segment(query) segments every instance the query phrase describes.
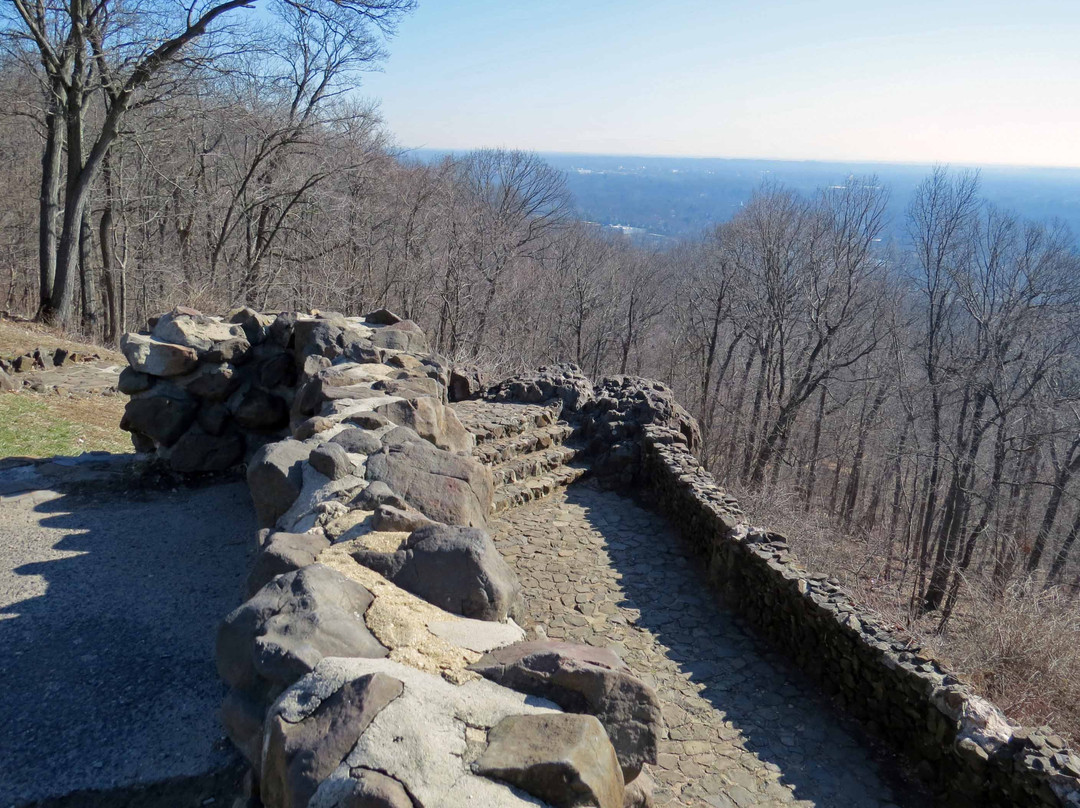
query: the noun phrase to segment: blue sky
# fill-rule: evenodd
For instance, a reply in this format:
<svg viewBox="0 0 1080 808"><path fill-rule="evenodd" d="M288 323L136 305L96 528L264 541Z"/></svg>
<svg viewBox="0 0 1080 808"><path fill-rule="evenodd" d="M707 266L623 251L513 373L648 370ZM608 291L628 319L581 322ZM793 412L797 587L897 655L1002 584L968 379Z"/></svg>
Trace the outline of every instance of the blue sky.
<svg viewBox="0 0 1080 808"><path fill-rule="evenodd" d="M462 149L487 146L593 153L1080 166L1080 3L1076 0L756 0L609 1L421 0L418 10L402 22L382 72L364 77L363 93L379 100L384 117L402 146Z"/></svg>

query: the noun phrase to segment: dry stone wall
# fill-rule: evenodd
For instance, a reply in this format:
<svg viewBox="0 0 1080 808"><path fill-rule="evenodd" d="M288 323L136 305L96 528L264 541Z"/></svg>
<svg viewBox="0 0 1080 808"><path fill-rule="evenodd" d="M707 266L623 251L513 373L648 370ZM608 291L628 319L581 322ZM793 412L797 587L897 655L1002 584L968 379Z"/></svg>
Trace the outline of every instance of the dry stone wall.
<svg viewBox="0 0 1080 808"><path fill-rule="evenodd" d="M447 405L450 370L429 348L420 328L383 310L358 319L325 314L268 316L245 309L223 319L178 308L151 323L147 333L124 336L124 386L132 396L123 421L137 446L180 473L221 471L243 463L261 529L244 602L224 618L217 637L217 670L229 689L220 711L227 733L250 765L247 804L281 808L575 805L590 804L611 808L649 804L641 765L655 762L662 719L654 690L630 673L616 656L579 646L526 639L514 620L522 611L521 587L485 530L495 495L491 471L472 455L476 440Z"/></svg>
<svg viewBox="0 0 1080 808"><path fill-rule="evenodd" d="M969 806L1080 806L1080 761L1049 728L1030 729L1013 725L996 706L976 694L910 639L855 602L832 577L809 572L796 561L783 537L748 525L736 501L724 494L689 449L681 434L658 425L644 428L637 494L652 507L665 513L700 552L718 594L761 634L783 650L848 713L915 762L921 776L933 785L945 804Z"/></svg>
<svg viewBox="0 0 1080 808"><path fill-rule="evenodd" d="M784 537L749 525L736 500L724 493L696 458L700 437L697 425L662 383L623 376L592 383L571 365L548 367L503 382L487 391L488 399L556 403L584 441L592 471L604 485L622 488L668 517L699 552L718 595L762 635L777 646L866 728L908 756L947 805L1009 807L1080 806L1080 761L1050 728L1016 727L996 706L981 697L876 614L858 605L830 576L807 572L791 553Z"/></svg>

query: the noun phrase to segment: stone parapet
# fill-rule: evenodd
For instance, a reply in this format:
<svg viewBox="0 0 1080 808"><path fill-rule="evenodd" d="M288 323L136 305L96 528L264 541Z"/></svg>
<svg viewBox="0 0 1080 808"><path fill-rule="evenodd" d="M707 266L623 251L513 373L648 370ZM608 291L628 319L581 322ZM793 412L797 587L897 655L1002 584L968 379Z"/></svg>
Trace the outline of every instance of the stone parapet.
<svg viewBox="0 0 1080 808"><path fill-rule="evenodd" d="M914 761L920 774L951 804L967 806L1080 806L1080 762L1048 728L1033 729L1014 726L1001 712L919 648L915 641L854 601L833 578L808 572L796 561L783 537L749 526L736 501L726 495L692 453L680 432L650 425L643 430L636 495L649 506L665 514L700 553L717 594L753 628L785 653L832 697L840 708Z"/></svg>

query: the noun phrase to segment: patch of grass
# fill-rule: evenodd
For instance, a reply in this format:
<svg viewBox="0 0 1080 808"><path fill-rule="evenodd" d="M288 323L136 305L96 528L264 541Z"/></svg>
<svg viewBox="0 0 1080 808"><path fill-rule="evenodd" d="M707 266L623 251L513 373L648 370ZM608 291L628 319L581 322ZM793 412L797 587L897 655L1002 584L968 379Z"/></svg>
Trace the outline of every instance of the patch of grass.
<svg viewBox="0 0 1080 808"><path fill-rule="evenodd" d="M133 452L129 435L118 427L127 398L119 396L98 396L79 398L54 395L36 395L21 393L0 394L0 457L25 457L40 458L61 455L76 455L86 451L107 451L117 453Z"/></svg>

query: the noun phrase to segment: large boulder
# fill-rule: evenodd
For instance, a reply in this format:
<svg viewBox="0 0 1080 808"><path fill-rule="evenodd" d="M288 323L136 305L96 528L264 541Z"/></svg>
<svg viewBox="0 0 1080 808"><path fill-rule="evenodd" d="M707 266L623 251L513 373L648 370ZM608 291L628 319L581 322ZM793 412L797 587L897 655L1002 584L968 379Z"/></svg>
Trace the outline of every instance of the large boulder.
<svg viewBox="0 0 1080 808"><path fill-rule="evenodd" d="M661 707L655 690L634 676L615 653L607 649L550 640L519 643L494 650L470 667L489 679L510 688L549 699L569 712L594 714L604 726L617 753L626 783L632 781L645 763L655 763L663 727Z"/></svg>
<svg viewBox="0 0 1080 808"><path fill-rule="evenodd" d="M339 445L348 453L370 455L380 450L381 446L379 439L368 430L356 427L349 427L335 435L330 442Z"/></svg>
<svg viewBox="0 0 1080 808"><path fill-rule="evenodd" d="M351 803L339 801L341 794L352 794L357 768L379 772L401 784L418 806L445 808L535 808L537 800L506 784L474 773L469 765L482 751L487 730L509 715L553 713L555 705L508 690L481 679L455 685L436 675L385 659L344 659L326 658L311 676L325 681L324 692L333 691L339 683L379 671L404 683L403 693L378 712L340 766L319 787L311 801L311 806L347 806Z"/></svg>
<svg viewBox="0 0 1080 808"><path fill-rule="evenodd" d="M217 318L207 316L190 309L178 308L159 317L150 335L158 341L187 347L195 350L199 358L211 363L244 361L250 354L251 346L241 325L226 323Z"/></svg>
<svg viewBox="0 0 1080 808"><path fill-rule="evenodd" d="M448 387L448 397L451 402L465 401L478 396L483 392L485 385L485 377L477 367L470 367L454 366L450 373Z"/></svg>
<svg viewBox="0 0 1080 808"><path fill-rule="evenodd" d="M260 795L264 804L276 808L305 808L321 782L337 768L378 713L402 694L405 685L399 680L380 671L346 681L329 694L319 687L326 683L316 677L305 677L281 696L267 716L261 775Z"/></svg>
<svg viewBox="0 0 1080 808"><path fill-rule="evenodd" d="M126 395L133 395L147 391L156 381L155 377L140 372L129 366L124 368L119 375L117 382L117 387L120 392Z"/></svg>
<svg viewBox="0 0 1080 808"><path fill-rule="evenodd" d="M144 435L167 447L176 443L195 419L199 404L182 390L170 384L159 383L145 393L132 398L127 404L120 423L120 429Z"/></svg>
<svg viewBox="0 0 1080 808"><path fill-rule="evenodd" d="M308 533L298 534L283 532L275 532L270 534L254 562L247 580L247 589L249 598L254 595L277 576L301 569L314 563L322 551L331 545L328 539L319 533Z"/></svg>
<svg viewBox="0 0 1080 808"><path fill-rule="evenodd" d="M384 482L411 505L434 521L463 526L484 527L491 508L494 490L490 471L474 459L442 450L420 439L385 445L391 433L384 437L384 449L368 458L366 475L368 480ZM399 427L392 432L408 432L405 428Z"/></svg>
<svg viewBox="0 0 1080 808"><path fill-rule="evenodd" d="M505 621L509 616L520 620L523 607L520 584L486 532L478 529L440 525L432 525L413 531L396 553L381 553L361 548L353 552L353 559L378 572L398 586L449 612L480 620Z"/></svg>
<svg viewBox="0 0 1080 808"><path fill-rule="evenodd" d="M576 808L580 806L597 806L601 808L623 808L624 784L616 756L600 723L593 716L564 714L548 715L516 715L505 718L489 732L487 747L473 766L476 773L508 782L558 808Z"/></svg>
<svg viewBox="0 0 1080 808"><path fill-rule="evenodd" d="M309 460L312 467L332 480L338 480L351 474L354 469L354 464L349 458L345 449L337 443L328 442L319 446L312 451Z"/></svg>
<svg viewBox="0 0 1080 808"><path fill-rule="evenodd" d="M169 464L173 470L183 473L218 472L232 468L241 462L245 449L245 442L243 436L233 430L216 435L207 432L197 425L193 425L173 446L168 457Z"/></svg>
<svg viewBox="0 0 1080 808"><path fill-rule="evenodd" d="M195 371L173 379L174 383L186 390L191 395L212 401L224 401L239 387L243 380L235 367L228 363L221 364L202 364Z"/></svg>
<svg viewBox="0 0 1080 808"><path fill-rule="evenodd" d="M257 451L248 463L247 480L260 527L272 527L280 516L287 512L299 495L303 486L303 465L310 455L312 447L299 441L289 439L268 444Z"/></svg>
<svg viewBox="0 0 1080 808"><path fill-rule="evenodd" d="M455 452L469 452L475 445L475 439L463 426L452 408L442 404L434 397L422 396L409 400L399 400L377 407L374 411L396 424L408 427L439 448Z"/></svg>
<svg viewBox="0 0 1080 808"><path fill-rule="evenodd" d="M325 565L315 564L275 578L253 597L229 614L219 628L216 645L217 668L222 680L239 690L260 689L275 696L310 671L325 657L385 657L388 652L369 631L364 621L364 615L374 598L367 589Z"/></svg>
<svg viewBox="0 0 1080 808"><path fill-rule="evenodd" d="M418 325L410 320L404 320L399 322L376 329L371 338L372 344L377 348L402 351L414 354L426 354L431 352L423 331Z"/></svg>
<svg viewBox="0 0 1080 808"><path fill-rule="evenodd" d="M136 371L154 376L167 377L182 375L194 369L198 362L198 354L193 348L155 340L148 336L128 332L121 337L120 346L131 367Z"/></svg>
<svg viewBox="0 0 1080 808"><path fill-rule="evenodd" d="M281 397L257 388L252 388L243 396L234 413L234 419L242 428L258 431L270 431L282 428L288 424L289 418L289 407Z"/></svg>
<svg viewBox="0 0 1080 808"><path fill-rule="evenodd" d="M403 318L391 311L385 308L381 308L362 316L367 323L374 325L393 325L397 323L402 322Z"/></svg>

